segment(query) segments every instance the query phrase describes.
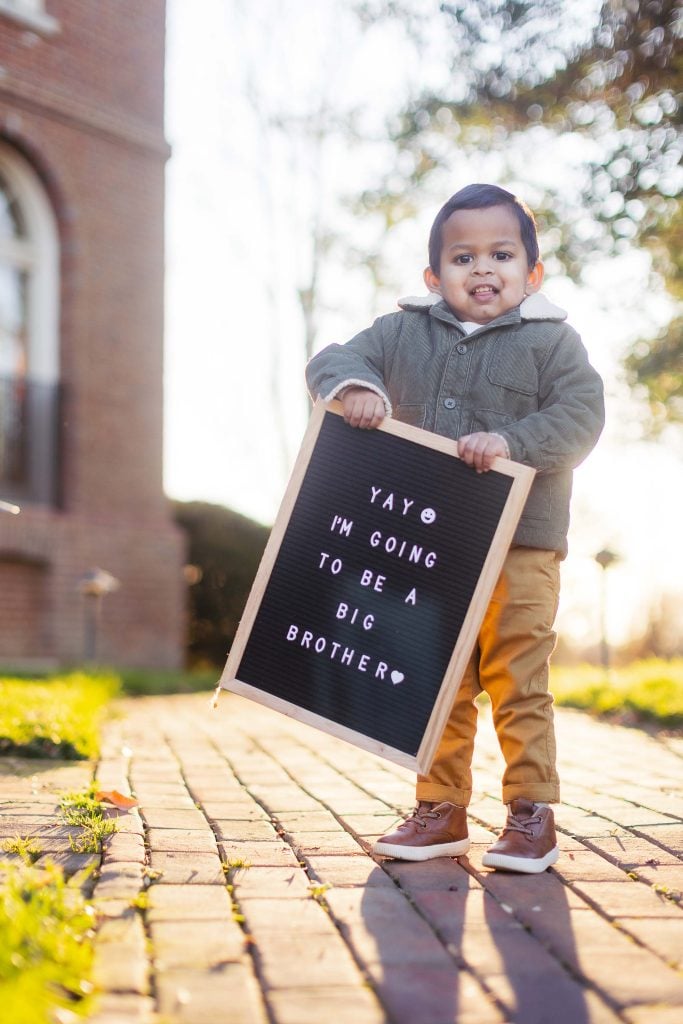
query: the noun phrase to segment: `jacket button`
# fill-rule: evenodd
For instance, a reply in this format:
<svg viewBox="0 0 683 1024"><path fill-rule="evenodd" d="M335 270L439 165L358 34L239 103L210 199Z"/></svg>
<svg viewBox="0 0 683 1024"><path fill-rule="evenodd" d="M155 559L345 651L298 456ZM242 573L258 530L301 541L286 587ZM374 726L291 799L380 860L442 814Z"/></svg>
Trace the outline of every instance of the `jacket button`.
<svg viewBox="0 0 683 1024"><path fill-rule="evenodd" d="M465 354L467 351L467 345L463 343L461 343L457 345L456 350L459 354Z"/></svg>
<svg viewBox="0 0 683 1024"><path fill-rule="evenodd" d="M452 398L448 398L444 400L444 405L447 409L451 409L455 408L456 404L456 401Z"/></svg>

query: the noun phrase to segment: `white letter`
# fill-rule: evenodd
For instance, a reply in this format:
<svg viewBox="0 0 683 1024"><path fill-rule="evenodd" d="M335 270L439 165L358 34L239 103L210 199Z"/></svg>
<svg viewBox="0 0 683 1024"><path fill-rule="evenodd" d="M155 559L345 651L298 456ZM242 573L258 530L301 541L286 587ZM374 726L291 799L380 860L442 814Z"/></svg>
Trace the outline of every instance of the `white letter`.
<svg viewBox="0 0 683 1024"><path fill-rule="evenodd" d="M325 650L327 641L324 637L319 637L315 643L315 649L317 653L321 653Z"/></svg>
<svg viewBox="0 0 683 1024"><path fill-rule="evenodd" d="M379 678L383 679L386 671L389 666L381 660L378 664L375 674L375 678Z"/></svg>
<svg viewBox="0 0 683 1024"><path fill-rule="evenodd" d="M367 631L371 629L374 623L374 617L371 613L365 616L362 624L364 629Z"/></svg>
<svg viewBox="0 0 683 1024"><path fill-rule="evenodd" d="M348 610L348 606L345 602L340 602L336 614L336 618L342 620L346 617Z"/></svg>
<svg viewBox="0 0 683 1024"><path fill-rule="evenodd" d="M424 562L425 566L431 568L435 564L437 556L435 552L428 552L425 558Z"/></svg>
<svg viewBox="0 0 683 1024"><path fill-rule="evenodd" d="M385 583L386 577L378 574L375 581L373 588L376 592L382 592L383 586L384 581Z"/></svg>
<svg viewBox="0 0 683 1024"><path fill-rule="evenodd" d="M298 634L298 628L294 625L290 625L286 638L289 642L295 640Z"/></svg>
<svg viewBox="0 0 683 1024"><path fill-rule="evenodd" d="M375 488L372 484L371 486L372 494L371 503L375 503L374 502L376 498L381 492L382 488Z"/></svg>
<svg viewBox="0 0 683 1024"><path fill-rule="evenodd" d="M324 565L326 560L330 557L328 553L321 552L321 560L319 564L319 568L322 568Z"/></svg>
<svg viewBox="0 0 683 1024"><path fill-rule="evenodd" d="M405 516L410 508L414 502L413 500L409 500L405 497L403 500L404 509L403 514Z"/></svg>
<svg viewBox="0 0 683 1024"><path fill-rule="evenodd" d="M405 599L403 603L409 604L416 605L416 588L413 588L409 593Z"/></svg>
<svg viewBox="0 0 683 1024"><path fill-rule="evenodd" d="M362 586L368 586L371 584L373 577L373 572L368 569L363 571L360 582Z"/></svg>
<svg viewBox="0 0 683 1024"><path fill-rule="evenodd" d="M341 659L342 664L352 665L351 664L355 653L354 649L350 649L345 646Z"/></svg>
<svg viewBox="0 0 683 1024"><path fill-rule="evenodd" d="M371 546L376 547L378 546L381 540L381 535L380 531L376 531L371 534L370 541Z"/></svg>
<svg viewBox="0 0 683 1024"><path fill-rule="evenodd" d="M337 558L331 564L331 570L332 574L337 575L341 570L343 566L341 559Z"/></svg>
<svg viewBox="0 0 683 1024"><path fill-rule="evenodd" d="M340 534L344 534L348 537L350 534L353 525L353 521L343 518L340 525L339 530Z"/></svg>
<svg viewBox="0 0 683 1024"><path fill-rule="evenodd" d="M369 660L369 655L362 655L360 659L357 667L359 671L366 672L366 666Z"/></svg>
<svg viewBox="0 0 683 1024"><path fill-rule="evenodd" d="M302 635L301 646L308 648L310 647L310 642L313 638L312 632L305 630Z"/></svg>
<svg viewBox="0 0 683 1024"><path fill-rule="evenodd" d="M393 510L393 502L394 496L391 492L382 504L382 508L386 509Z"/></svg>

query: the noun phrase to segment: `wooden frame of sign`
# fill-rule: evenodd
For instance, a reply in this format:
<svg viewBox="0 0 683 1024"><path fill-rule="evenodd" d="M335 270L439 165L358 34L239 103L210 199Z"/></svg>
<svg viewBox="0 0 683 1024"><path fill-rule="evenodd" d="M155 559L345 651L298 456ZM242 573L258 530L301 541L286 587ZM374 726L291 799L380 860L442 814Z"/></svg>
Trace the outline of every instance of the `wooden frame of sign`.
<svg viewBox="0 0 683 1024"><path fill-rule="evenodd" d="M317 402L219 685L424 775L431 765L534 476L533 469L498 458L489 472L479 474L458 459L455 441L388 418L374 431L355 430L344 423L339 402Z"/></svg>

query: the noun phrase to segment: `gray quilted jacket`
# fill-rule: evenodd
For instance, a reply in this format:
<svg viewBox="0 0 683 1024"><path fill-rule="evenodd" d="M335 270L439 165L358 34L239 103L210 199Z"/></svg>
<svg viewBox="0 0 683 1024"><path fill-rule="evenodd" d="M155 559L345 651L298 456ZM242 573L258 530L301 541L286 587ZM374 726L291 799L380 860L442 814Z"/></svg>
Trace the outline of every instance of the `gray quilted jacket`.
<svg viewBox="0 0 683 1024"><path fill-rule="evenodd" d="M567 314L538 293L524 300L523 304L469 334L439 296L402 300L401 311L383 316L344 345L331 344L309 362L306 373L311 394L329 401L350 383L368 387L383 397L388 414L399 420L454 439L476 431L493 431L506 439L513 460L532 466L538 471L514 538L514 544L555 550L566 556L572 471L594 447L604 424L603 386L577 333L564 322Z"/></svg>

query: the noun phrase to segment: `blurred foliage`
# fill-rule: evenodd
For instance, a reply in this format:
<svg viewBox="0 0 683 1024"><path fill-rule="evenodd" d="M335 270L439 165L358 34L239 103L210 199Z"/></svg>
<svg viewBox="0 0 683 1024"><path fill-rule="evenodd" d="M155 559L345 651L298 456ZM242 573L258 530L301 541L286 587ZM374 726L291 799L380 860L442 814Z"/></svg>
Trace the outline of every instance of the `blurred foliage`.
<svg viewBox="0 0 683 1024"><path fill-rule="evenodd" d="M218 683L218 672L214 669L173 670L130 668L118 668L116 671L121 680L123 694L130 696L148 696L202 692L213 689Z"/></svg>
<svg viewBox="0 0 683 1024"><path fill-rule="evenodd" d="M196 667L223 666L238 625L269 535L269 529L224 507L201 502L174 502L175 521L187 532L189 544L189 633L187 647L189 664Z"/></svg>
<svg viewBox="0 0 683 1024"><path fill-rule="evenodd" d="M114 673L71 672L46 680L34 680L0 677L0 755L13 754L28 757L79 759L92 759L99 755L100 729L107 704L119 691L119 680Z"/></svg>
<svg viewBox="0 0 683 1024"><path fill-rule="evenodd" d="M58 1021L76 1021L92 1011L92 976L94 953L95 918L92 906L86 903L78 890L65 881L61 867L49 862L39 867L26 863L4 865L0 891L0 1003L4 1020L16 1024L53 1024Z"/></svg>
<svg viewBox="0 0 683 1024"><path fill-rule="evenodd" d="M627 723L652 722L664 727L680 728L683 724L683 660L651 659L632 663L608 673L596 666L552 667L551 672L551 689L558 704L589 711L593 714L618 719Z"/></svg>
<svg viewBox="0 0 683 1024"><path fill-rule="evenodd" d="M651 254L656 286L663 284L676 305L683 299L682 267L680 98L683 73L680 42L683 31L683 10L677 0L604 0L603 4L570 0L462 0L440 5L439 48L450 71L444 85L410 96L389 129L397 154L395 165L375 189L362 195L359 207L382 216L387 230L413 212L410 198L436 170L449 167L456 152L492 151L503 153L515 141L529 162L553 135L575 136L584 140L579 193L571 194L564 181L541 189L534 203L545 255L576 280L589 260L640 246ZM636 344L626 363L632 384L647 388L656 426L668 421L683 421L683 319L675 316L658 337ZM434 12L415 0L367 0L356 4L356 11L368 27L389 19L401 20L424 61L435 52Z"/></svg>

